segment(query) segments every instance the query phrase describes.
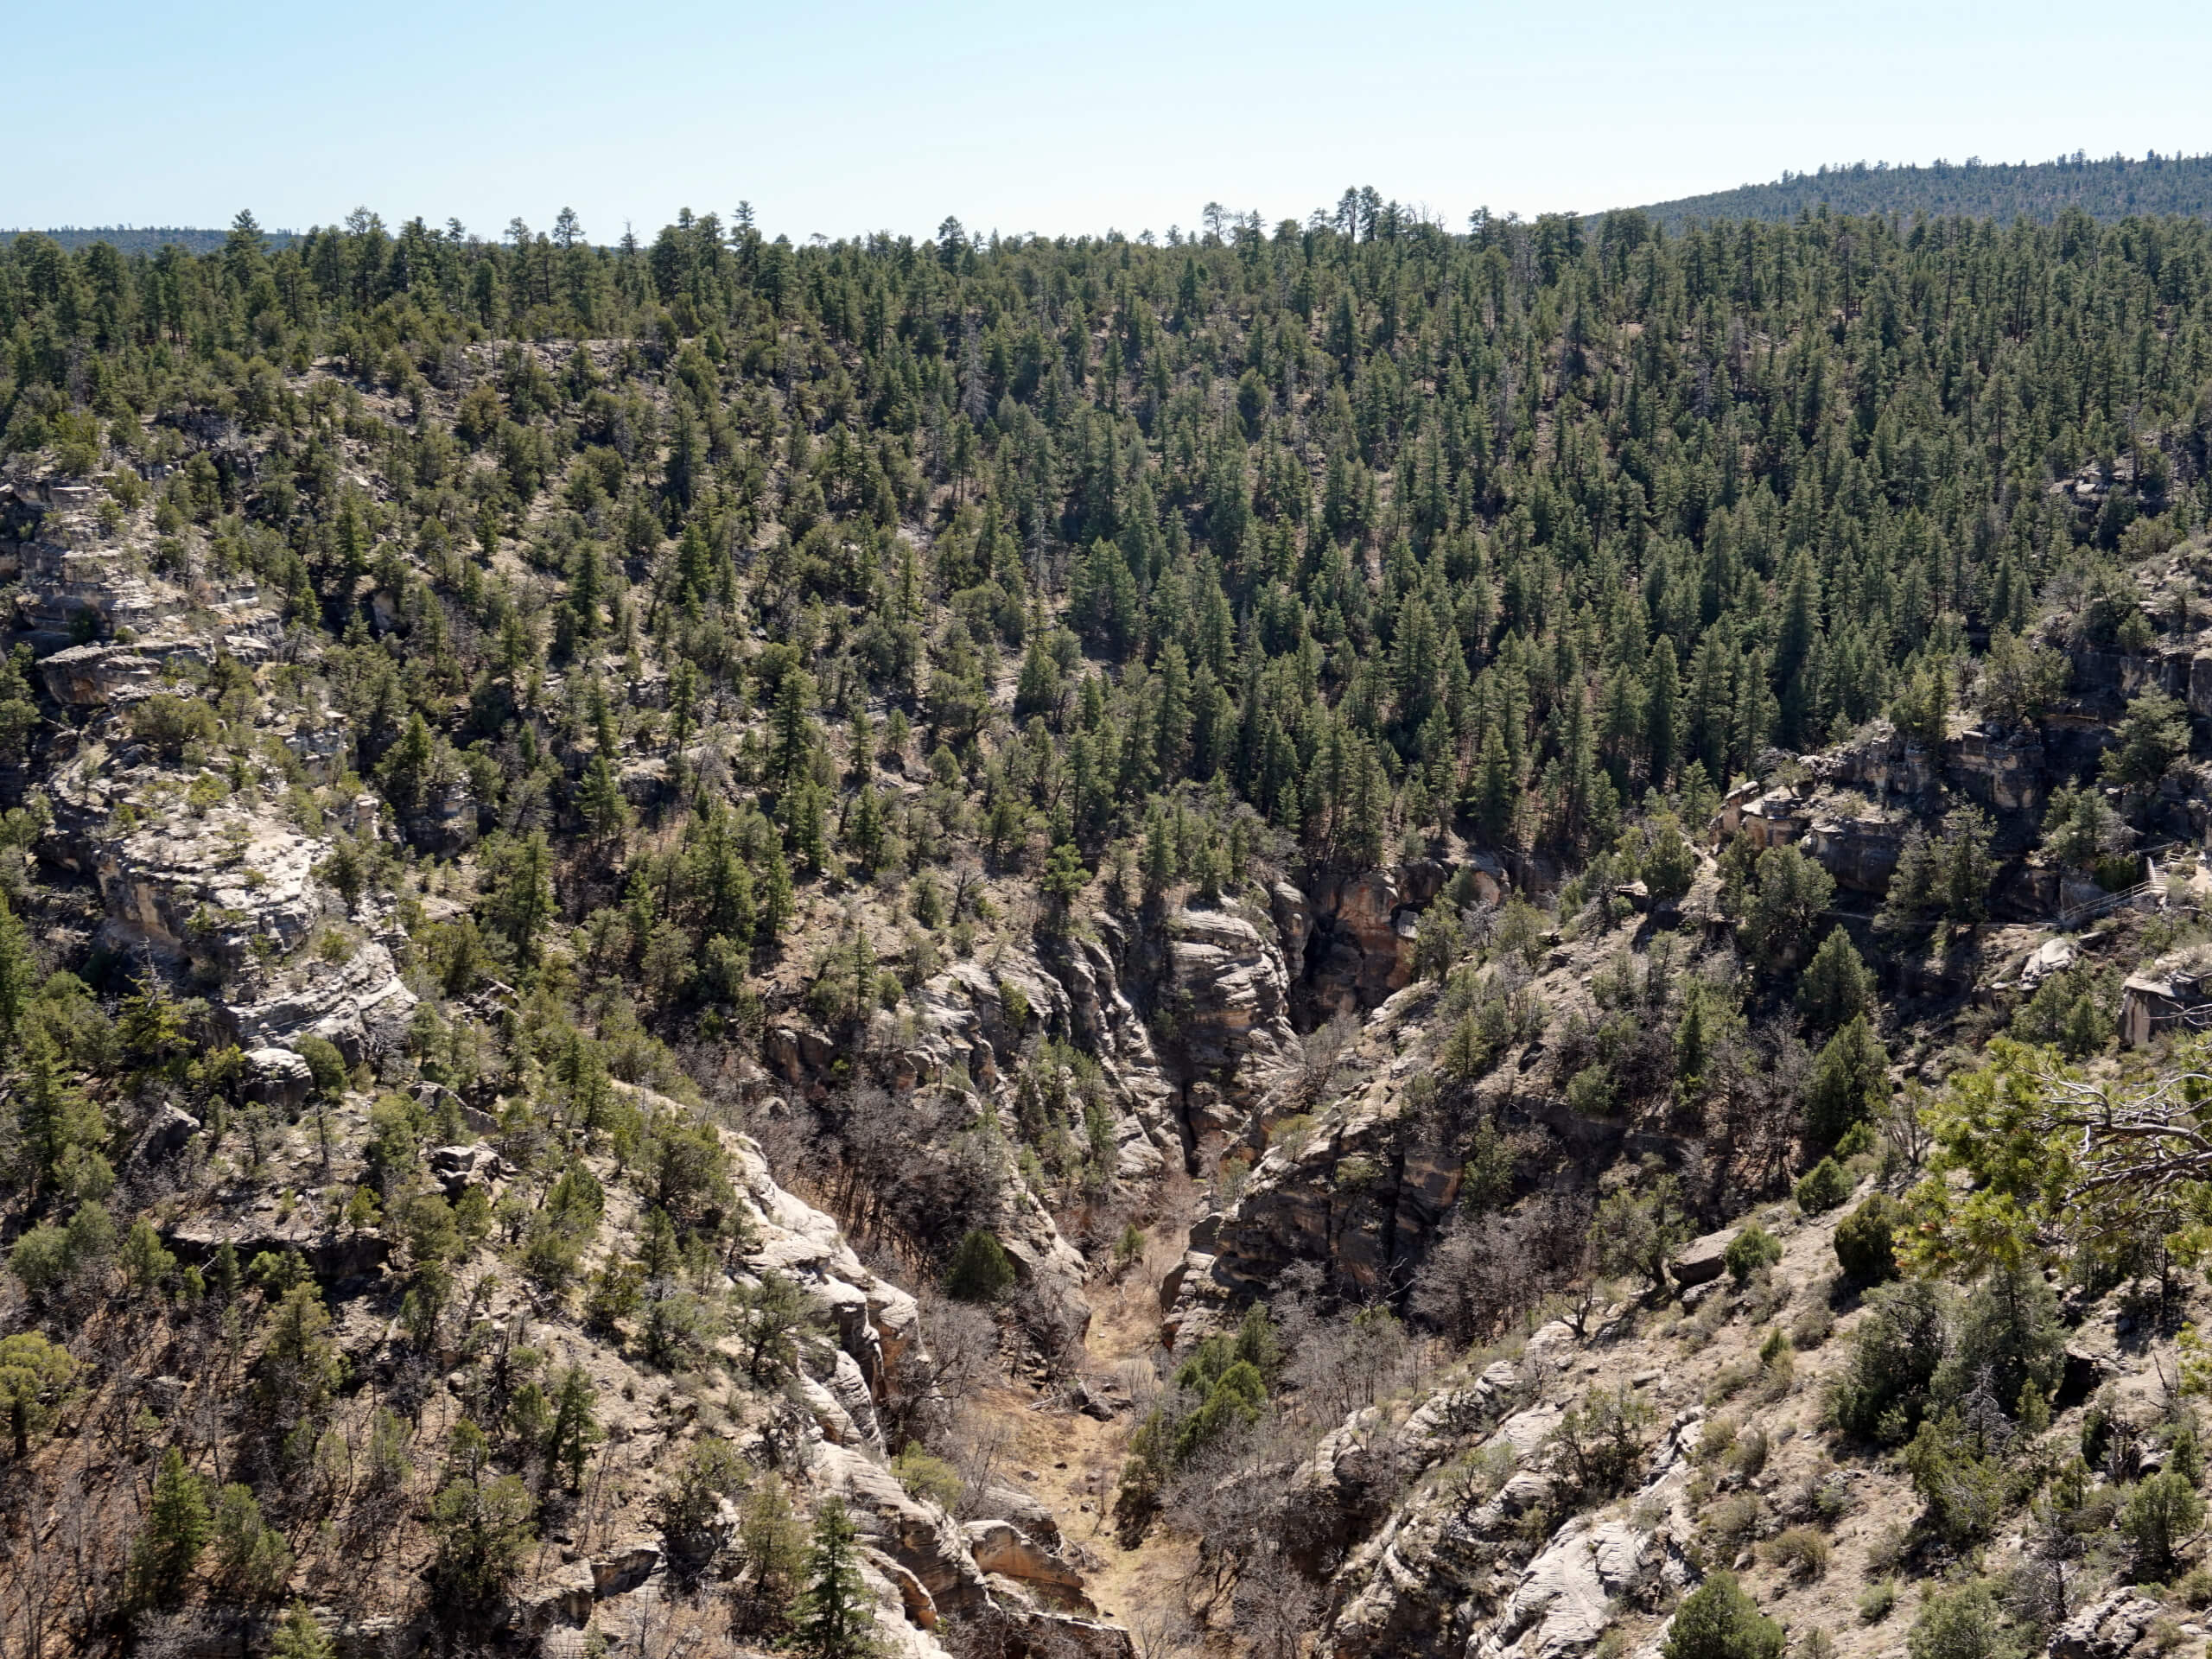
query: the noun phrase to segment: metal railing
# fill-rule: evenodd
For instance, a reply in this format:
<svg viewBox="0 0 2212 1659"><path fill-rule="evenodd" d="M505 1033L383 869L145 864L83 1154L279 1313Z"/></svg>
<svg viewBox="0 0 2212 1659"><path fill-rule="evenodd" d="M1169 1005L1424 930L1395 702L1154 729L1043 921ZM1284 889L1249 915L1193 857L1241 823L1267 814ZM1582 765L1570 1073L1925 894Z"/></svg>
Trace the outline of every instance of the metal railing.
<svg viewBox="0 0 2212 1659"><path fill-rule="evenodd" d="M2157 857L2181 843L2171 839L2139 849L2145 860L2146 879L2123 890L2105 894L2060 912L2055 922L2061 930L2069 930L2082 922L2125 906L2146 893L2156 890L2164 894L2168 884L2160 873Z"/></svg>
<svg viewBox="0 0 2212 1659"><path fill-rule="evenodd" d="M2117 892L2110 893L2058 912L2055 924L2060 930L2070 930L2082 923L2123 906L2146 893L2155 890L2163 892L2164 883L2156 877Z"/></svg>

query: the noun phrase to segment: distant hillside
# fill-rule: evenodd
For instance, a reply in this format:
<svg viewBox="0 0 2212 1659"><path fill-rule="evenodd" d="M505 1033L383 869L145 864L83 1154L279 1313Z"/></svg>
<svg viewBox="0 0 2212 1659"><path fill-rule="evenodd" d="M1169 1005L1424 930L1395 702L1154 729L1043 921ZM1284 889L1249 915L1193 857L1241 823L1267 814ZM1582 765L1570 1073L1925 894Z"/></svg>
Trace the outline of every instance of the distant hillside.
<svg viewBox="0 0 2212 1659"><path fill-rule="evenodd" d="M175 245L198 255L220 250L227 233L225 229L171 226L60 226L31 232L22 229L0 230L0 246L25 233L47 235L67 251L78 251L101 241L111 243L122 253L154 252L165 246ZM273 249L287 245L296 238L290 231L264 232L264 245Z"/></svg>
<svg viewBox="0 0 2212 1659"><path fill-rule="evenodd" d="M2091 160L2079 153L2042 163L1937 162L1926 166L1857 163L1785 175L1779 181L1648 205L1643 209L1673 231L1693 220L1740 219L1783 222L1824 204L1839 213L1918 214L2051 221L2067 207L2078 206L2101 220L2119 219L2134 214L2205 215L2212 212L2212 156L2158 156Z"/></svg>

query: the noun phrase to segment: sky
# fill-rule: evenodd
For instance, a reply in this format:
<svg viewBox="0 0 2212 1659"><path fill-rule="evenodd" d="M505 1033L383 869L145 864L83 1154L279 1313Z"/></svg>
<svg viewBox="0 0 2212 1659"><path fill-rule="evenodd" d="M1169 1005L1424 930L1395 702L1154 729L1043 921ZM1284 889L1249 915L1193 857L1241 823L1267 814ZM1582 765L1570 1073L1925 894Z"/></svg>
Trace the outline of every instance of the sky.
<svg viewBox="0 0 2212 1659"><path fill-rule="evenodd" d="M417 214L494 235L517 216L539 229L571 205L594 241L652 232L683 207L728 214L745 200L769 234L930 233L950 214L976 232L1160 232L1197 224L1205 204L1298 219L1359 184L1462 226L1470 210L1587 212L1719 189L1832 162L2212 151L2212 103L2191 80L2212 48L2212 8L2155 2L2114 15L2047 3L905 3L657 0L277 4L115 0L17 6L9 26L10 58L47 70L10 77L8 122L18 161L0 177L0 226L226 224L245 207L267 228L305 229L365 205L392 224Z"/></svg>

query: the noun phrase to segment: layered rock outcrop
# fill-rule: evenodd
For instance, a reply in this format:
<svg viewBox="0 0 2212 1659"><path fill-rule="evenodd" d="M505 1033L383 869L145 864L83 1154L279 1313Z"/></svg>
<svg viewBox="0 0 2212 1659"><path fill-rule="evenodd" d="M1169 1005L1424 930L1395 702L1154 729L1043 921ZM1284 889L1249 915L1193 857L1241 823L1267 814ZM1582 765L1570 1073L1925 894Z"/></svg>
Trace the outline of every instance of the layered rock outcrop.
<svg viewBox="0 0 2212 1659"><path fill-rule="evenodd" d="M37 848L41 858L98 883L105 913L100 942L117 953L194 974L241 1046L253 1049L308 1033L333 1041L353 1059L396 1046L417 1001L399 977L385 917L343 936L328 954L309 952L319 928L345 918L343 904L316 873L334 850L329 840L304 834L264 805L234 799L142 820L136 804L178 788L169 776L141 761L119 766L105 743L93 742L55 777L53 826Z"/></svg>
<svg viewBox="0 0 2212 1659"><path fill-rule="evenodd" d="M1457 1201L1462 1174L1461 1160L1407 1121L1401 1092L1385 1077L1335 1113L1308 1141L1272 1147L1255 1166L1241 1198L1192 1229L1189 1250L1164 1293L1166 1334L1179 1346L1232 1322L1236 1310L1274 1285L1284 1270L1300 1261L1325 1262L1345 1293L1361 1300L1389 1296L1398 1288Z"/></svg>

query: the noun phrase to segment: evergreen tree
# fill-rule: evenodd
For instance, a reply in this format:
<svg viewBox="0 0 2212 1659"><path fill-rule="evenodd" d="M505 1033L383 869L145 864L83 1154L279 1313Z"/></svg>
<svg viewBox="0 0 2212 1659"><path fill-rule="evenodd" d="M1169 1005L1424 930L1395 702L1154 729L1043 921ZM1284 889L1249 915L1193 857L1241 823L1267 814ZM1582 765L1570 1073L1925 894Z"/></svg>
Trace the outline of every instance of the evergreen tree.
<svg viewBox="0 0 2212 1659"><path fill-rule="evenodd" d="M1982 919L1987 913L1987 894L1996 871L1990 853L1992 832L1988 818L1978 808L1964 807L1954 810L1945 817L1940 883L1941 899L1948 918L1955 924L1970 924Z"/></svg>
<svg viewBox="0 0 2212 1659"><path fill-rule="evenodd" d="M1731 1573L1715 1571L1678 1606L1662 1649L1662 1659L1780 1659L1787 1645L1783 1625L1761 1615Z"/></svg>
<svg viewBox="0 0 2212 1659"><path fill-rule="evenodd" d="M1815 1030L1833 1030L1871 1009L1874 998L1874 979L1842 925L1831 930L1801 977L1796 996L1797 1008Z"/></svg>
<svg viewBox="0 0 2212 1659"><path fill-rule="evenodd" d="M1813 935L1818 919L1834 900L1834 880L1821 866L1791 847L1776 847L1761 853L1757 866L1757 884L1739 930L1750 955L1764 967L1772 969L1796 956Z"/></svg>
<svg viewBox="0 0 2212 1659"><path fill-rule="evenodd" d="M753 942L764 950L776 950L791 914L793 898L791 874L779 844L768 849L764 880L760 885Z"/></svg>
<svg viewBox="0 0 2212 1659"><path fill-rule="evenodd" d="M1655 645L1647 665L1643 708L1646 775L1654 788L1666 789L1675 770L1681 716L1680 710L1681 696L1674 645L1671 641L1662 638Z"/></svg>
<svg viewBox="0 0 2212 1659"><path fill-rule="evenodd" d="M0 1068L11 1068L18 1062L21 1022L34 987L35 964L26 931L3 893L0 893Z"/></svg>
<svg viewBox="0 0 2212 1659"><path fill-rule="evenodd" d="M1817 1057L1805 1102L1807 1135L1817 1145L1831 1146L1853 1126L1871 1117L1885 1104L1888 1097L1887 1055L1863 1014L1853 1017L1825 1045Z"/></svg>
<svg viewBox="0 0 2212 1659"><path fill-rule="evenodd" d="M946 1294L959 1300L983 1303L997 1301L1013 1288L1017 1276L1013 1262L997 1239L988 1230L974 1230L966 1234L954 1255L944 1281Z"/></svg>
<svg viewBox="0 0 2212 1659"><path fill-rule="evenodd" d="M35 1191L61 1184L63 1175L73 1168L81 1175L90 1173L92 1185L102 1185L98 1172L107 1170L106 1160L98 1149L105 1132L100 1109L65 1071L60 1052L43 1030L33 1027L22 1046L22 1073L16 1092L17 1143L26 1179Z"/></svg>
<svg viewBox="0 0 2212 1659"><path fill-rule="evenodd" d="M627 801L615 776L607 752L595 753L587 768L578 797L578 810L586 826L594 841L607 842L619 840L628 829L630 815Z"/></svg>
<svg viewBox="0 0 2212 1659"><path fill-rule="evenodd" d="M544 830L533 830L520 842L510 844L494 862L494 893L491 908L496 922L513 949L517 960L527 968L535 964L543 932L556 913L551 881L551 852Z"/></svg>
<svg viewBox="0 0 2212 1659"><path fill-rule="evenodd" d="M579 1491L593 1445L601 1437L594 1406L594 1387L580 1366L571 1365L563 1375L556 1396L553 1420L547 1432L546 1455L548 1465L560 1471L569 1491Z"/></svg>
<svg viewBox="0 0 2212 1659"><path fill-rule="evenodd" d="M791 1609L792 1646L810 1659L858 1659L874 1650L874 1617L858 1566L857 1535L841 1498L826 1497L818 1510L805 1569L807 1583Z"/></svg>
<svg viewBox="0 0 2212 1659"><path fill-rule="evenodd" d="M1496 724L1485 728L1469 796L1469 810L1478 840L1486 846L1504 846L1512 821L1516 785L1504 741Z"/></svg>
<svg viewBox="0 0 2212 1659"><path fill-rule="evenodd" d="M2139 793L2154 789L2177 760L2188 753L2190 734L2186 705L2153 688L2131 701L2120 726L2115 746L2107 752L2101 763L2104 778L2123 789Z"/></svg>
<svg viewBox="0 0 2212 1659"><path fill-rule="evenodd" d="M19 1465L29 1457L32 1436L49 1427L52 1413L76 1370L67 1351L37 1332L27 1332L0 1337L0 1414L3 1414L12 1456Z"/></svg>
<svg viewBox="0 0 2212 1659"><path fill-rule="evenodd" d="M134 1595L142 1605L160 1608L175 1604L210 1537L212 1521L203 1482L186 1466L177 1446L165 1448L157 1471L145 1521L132 1554L131 1573Z"/></svg>
<svg viewBox="0 0 2212 1659"><path fill-rule="evenodd" d="M787 668L777 685L770 721L772 775L781 787L788 787L799 772L814 744L810 711L818 697L812 677L801 669Z"/></svg>

